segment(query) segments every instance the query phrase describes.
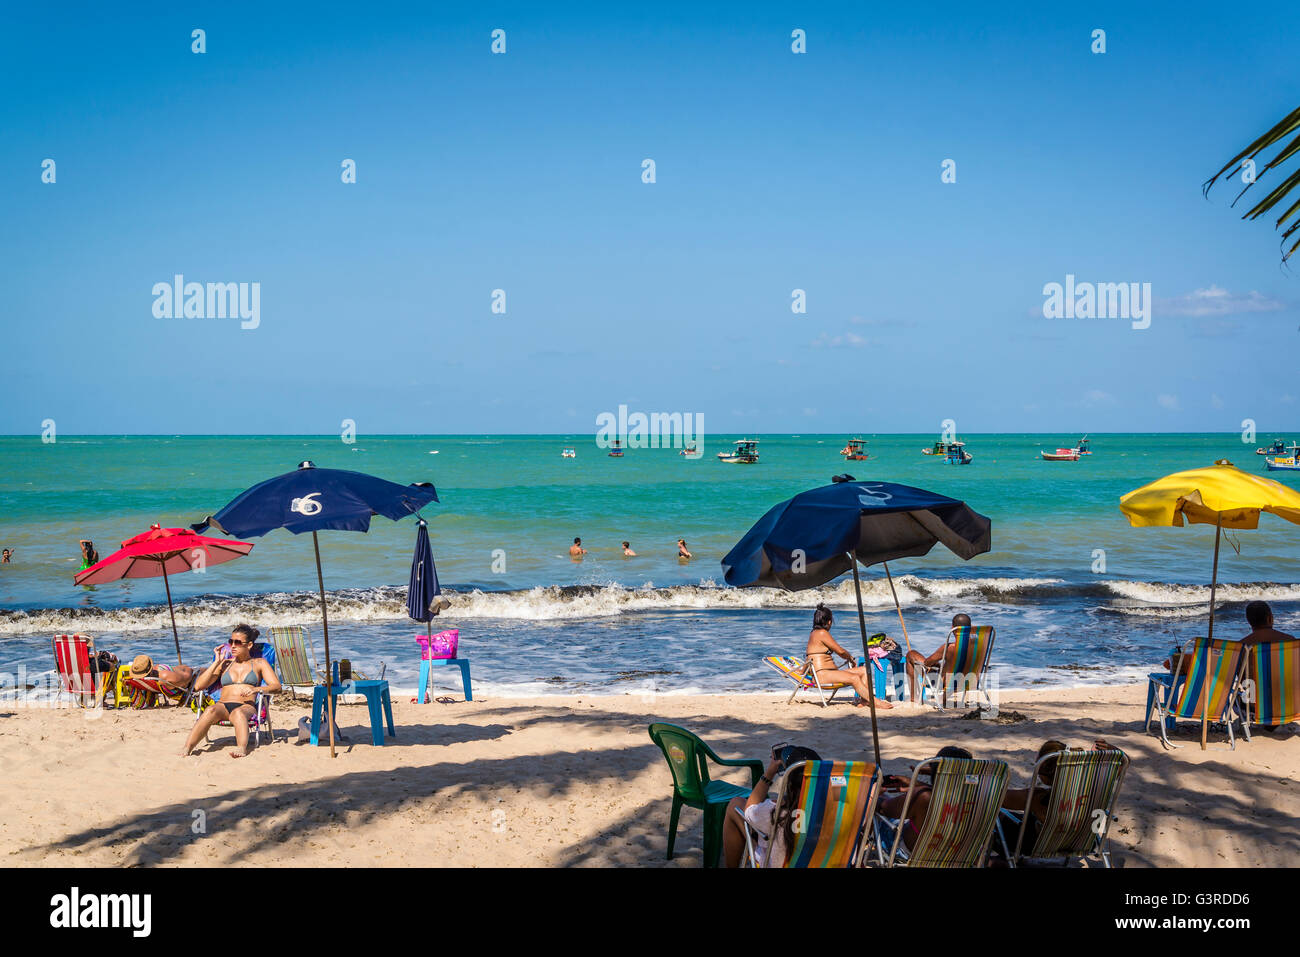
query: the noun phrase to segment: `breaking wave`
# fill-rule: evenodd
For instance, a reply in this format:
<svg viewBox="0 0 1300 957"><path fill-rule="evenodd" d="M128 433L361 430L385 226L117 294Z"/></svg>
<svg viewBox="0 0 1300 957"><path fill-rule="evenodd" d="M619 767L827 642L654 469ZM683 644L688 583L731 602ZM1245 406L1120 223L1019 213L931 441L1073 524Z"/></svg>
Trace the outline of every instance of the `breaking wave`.
<svg viewBox="0 0 1300 957"><path fill-rule="evenodd" d="M632 587L614 583L538 587L506 591L465 589L443 593L451 603L442 620L477 619L552 620L601 618L636 612L809 608L818 602L845 609L857 603L851 579L798 593L766 588L736 589L707 580L694 585ZM1072 600L1110 613L1170 617L1203 615L1209 602L1209 586L1111 580L1078 584L1055 578L924 578L908 575L893 579L900 603L907 605L977 600L1013 605ZM178 627L214 630L238 621L310 624L320 620L319 596L314 592L275 592L250 595L213 594L188 599L174 606ZM166 604L128 607L76 607L0 610L0 635L49 634L82 630L120 632L171 628ZM335 590L327 594L330 620L363 621L399 620L406 617L404 585ZM1229 583L1218 586L1217 601L1223 603L1253 600L1300 601L1300 584ZM869 609L892 607L893 600L888 581L875 577L863 580L863 604Z"/></svg>

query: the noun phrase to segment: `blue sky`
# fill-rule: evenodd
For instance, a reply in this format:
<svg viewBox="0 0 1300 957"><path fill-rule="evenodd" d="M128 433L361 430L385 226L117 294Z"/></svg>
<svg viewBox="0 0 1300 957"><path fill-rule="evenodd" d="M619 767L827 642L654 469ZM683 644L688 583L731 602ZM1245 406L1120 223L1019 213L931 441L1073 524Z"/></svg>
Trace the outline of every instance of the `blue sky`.
<svg viewBox="0 0 1300 957"><path fill-rule="evenodd" d="M61 433L331 433L348 417L364 432L594 432L597 413L619 408L703 413L707 433L936 431L950 417L962 432L1234 430L1249 416L1264 433L1297 425L1291 357L1300 338L1300 288L1269 223L1242 223L1231 183L1202 199L1200 183L1295 105L1294 36L1243 22L1220 5L1061 4L980 9L974 6L643 5L616 12L596 6L212 4L150 10L13 8L0 41L0 167L6 385L0 433L36 433L52 417ZM1118 319L1044 320L1042 287L1070 274L1085 282L1151 282L1156 305L1149 330ZM192 282L260 282L260 326L245 330L234 320L154 318L152 287L179 272ZM807 31L807 54L791 53L792 29ZM793 289L807 291L807 314L790 312ZM207 53L191 53L192 29L206 30ZM491 313L492 290L506 290L506 315ZM506 30L506 54L489 51L494 28ZM356 161L357 183L340 182L342 160ZM1093 29L1106 30L1106 53L1090 52ZM56 160L56 183L41 183L43 159ZM957 182L941 183L943 160L956 161ZM644 158L656 161L656 183L641 182Z"/></svg>

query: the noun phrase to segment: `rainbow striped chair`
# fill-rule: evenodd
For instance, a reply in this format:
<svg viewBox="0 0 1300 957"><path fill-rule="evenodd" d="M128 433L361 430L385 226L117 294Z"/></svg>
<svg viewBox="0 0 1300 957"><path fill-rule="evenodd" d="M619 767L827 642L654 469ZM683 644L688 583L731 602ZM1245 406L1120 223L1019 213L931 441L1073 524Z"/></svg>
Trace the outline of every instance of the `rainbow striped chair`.
<svg viewBox="0 0 1300 957"><path fill-rule="evenodd" d="M787 702L792 703L800 691L815 691L820 697L821 704L824 708L832 701L838 691L852 686L846 682L823 683L818 679L815 671L805 659L793 656L766 656L762 661L777 671L794 684L795 688ZM831 692L828 698L826 691Z"/></svg>
<svg viewBox="0 0 1300 957"><path fill-rule="evenodd" d="M1237 706L1245 660L1245 649L1242 641L1195 638L1185 644L1172 679L1172 692L1165 701L1156 700L1159 716L1159 727L1163 745L1168 748L1177 748L1168 740L1168 733L1179 720L1226 722L1230 748L1235 749L1234 721L1246 722Z"/></svg>
<svg viewBox="0 0 1300 957"><path fill-rule="evenodd" d="M936 757L919 763L913 772L907 798L897 821L877 813L875 820L880 861L884 865L933 868L962 868L981 867L985 862L1009 779L1009 768L1005 761ZM904 843L903 834L918 777L927 766L933 766L930 805L910 851ZM888 859L884 855L884 844L891 835L893 839Z"/></svg>
<svg viewBox="0 0 1300 957"><path fill-rule="evenodd" d="M1090 750L1069 749L1046 755L1034 765L1027 787L1030 807L1039 793L1046 792L1045 817L1037 823L1037 833L1030 847L1024 847L1030 814L1003 809L1002 817L1019 828L1014 850L1009 849L999 821L999 833L1007 859L1012 867L1025 862L1052 862L1066 864L1073 858L1099 858L1105 868L1111 867L1108 837L1114 806L1129 763L1128 757L1121 750ZM1042 778L1043 765L1055 762L1050 787Z"/></svg>
<svg viewBox="0 0 1300 957"><path fill-rule="evenodd" d="M1245 737L1250 741L1250 724L1277 726L1300 720L1300 638L1284 641L1254 644L1247 649L1245 656L1245 678L1240 699Z"/></svg>
<svg viewBox="0 0 1300 957"><path fill-rule="evenodd" d="M819 868L847 868L865 862L872 832L871 827L880 790L878 769L874 764L850 761L811 761L794 764L783 776L775 798L776 807L781 807L792 770L802 769L798 798L793 810L793 846L787 848L785 861L771 860L775 839L767 842L762 861L758 859L754 846L752 829L747 820L744 829L746 841L746 862L753 867Z"/></svg>
<svg viewBox="0 0 1300 957"><path fill-rule="evenodd" d="M962 626L952 628L945 640L945 646L955 641L957 648L951 672L949 671L946 655L939 668L921 671L921 702L925 703L926 693L930 695L933 703L938 698L937 708L946 708L950 691L955 695L960 691L962 704L964 708L967 692L974 690L979 705L981 695L993 706L986 684L986 676L996 634L992 626Z"/></svg>

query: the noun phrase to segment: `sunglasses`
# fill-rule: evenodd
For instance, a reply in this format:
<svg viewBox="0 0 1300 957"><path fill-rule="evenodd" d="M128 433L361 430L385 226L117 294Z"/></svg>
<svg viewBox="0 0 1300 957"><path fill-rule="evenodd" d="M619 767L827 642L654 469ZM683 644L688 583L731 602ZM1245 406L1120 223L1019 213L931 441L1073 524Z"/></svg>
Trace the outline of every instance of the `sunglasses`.
<svg viewBox="0 0 1300 957"><path fill-rule="evenodd" d="M240 646L247 645L250 643L247 641L239 640L235 640L231 639L230 644L233 646L239 645Z"/></svg>

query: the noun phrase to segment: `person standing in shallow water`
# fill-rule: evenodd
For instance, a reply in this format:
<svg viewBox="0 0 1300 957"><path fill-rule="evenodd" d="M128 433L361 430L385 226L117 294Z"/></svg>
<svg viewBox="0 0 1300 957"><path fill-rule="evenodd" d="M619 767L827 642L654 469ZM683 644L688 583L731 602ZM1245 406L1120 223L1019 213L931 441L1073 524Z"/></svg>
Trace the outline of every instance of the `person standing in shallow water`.
<svg viewBox="0 0 1300 957"><path fill-rule="evenodd" d="M581 537L576 537L569 549L569 554L573 560L578 561L582 559L587 554L587 550L582 546Z"/></svg>
<svg viewBox="0 0 1300 957"><path fill-rule="evenodd" d="M623 553L624 557L636 557L637 553L631 548L629 541L623 541L622 544Z"/></svg>

